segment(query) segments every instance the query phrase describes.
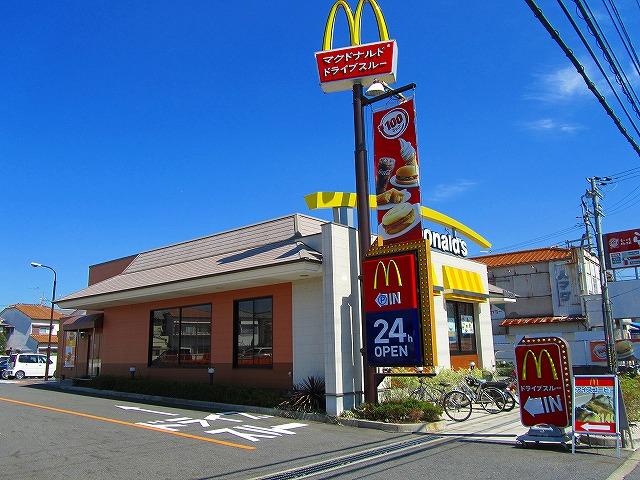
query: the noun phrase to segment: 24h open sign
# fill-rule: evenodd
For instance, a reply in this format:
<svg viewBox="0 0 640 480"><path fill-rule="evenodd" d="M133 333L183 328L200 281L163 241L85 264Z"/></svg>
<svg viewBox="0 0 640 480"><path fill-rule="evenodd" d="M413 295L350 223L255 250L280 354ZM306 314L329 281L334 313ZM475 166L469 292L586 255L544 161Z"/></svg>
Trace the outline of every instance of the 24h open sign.
<svg viewBox="0 0 640 480"><path fill-rule="evenodd" d="M563 428L571 425L571 369L567 344L564 339L557 337L547 337L545 338L524 338L515 348L516 365L518 380L520 400L520 411L522 424L529 427L539 424L548 424Z"/></svg>

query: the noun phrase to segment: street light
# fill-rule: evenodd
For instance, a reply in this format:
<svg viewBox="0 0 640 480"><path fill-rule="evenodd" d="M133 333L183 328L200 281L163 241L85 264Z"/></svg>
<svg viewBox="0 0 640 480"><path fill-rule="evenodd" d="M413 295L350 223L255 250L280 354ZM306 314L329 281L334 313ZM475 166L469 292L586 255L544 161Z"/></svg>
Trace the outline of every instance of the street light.
<svg viewBox="0 0 640 480"><path fill-rule="evenodd" d="M415 82L394 90L382 85L384 93L375 88L371 93L374 98L367 98L363 92L363 87L361 83L354 83L353 90L355 150L355 169L359 249L360 255L360 272L363 272L363 266L364 258L371 245L371 230L370 225L368 175L366 146L364 126L364 110L366 106L393 96L397 98L401 93L416 88ZM366 323L364 309L364 290L360 284L361 316L361 323L363 346L362 353L363 357L365 402L375 402L377 396L376 391L375 369L367 366L366 349Z"/></svg>
<svg viewBox="0 0 640 480"><path fill-rule="evenodd" d="M402 102L406 101L406 97L396 91L393 90L386 82L382 81L375 80L373 84L366 90L365 94L369 97L377 97L384 94L388 92L393 92L396 99Z"/></svg>
<svg viewBox="0 0 640 480"><path fill-rule="evenodd" d="M46 268L52 271L54 275L53 284L53 291L51 301L50 318L47 350L45 372L45 376L44 378L45 382L48 381L49 375L49 367L51 352L51 341L53 325L54 304L56 291L57 275L56 271L51 267L42 264L37 262L31 262L31 266L35 268Z"/></svg>

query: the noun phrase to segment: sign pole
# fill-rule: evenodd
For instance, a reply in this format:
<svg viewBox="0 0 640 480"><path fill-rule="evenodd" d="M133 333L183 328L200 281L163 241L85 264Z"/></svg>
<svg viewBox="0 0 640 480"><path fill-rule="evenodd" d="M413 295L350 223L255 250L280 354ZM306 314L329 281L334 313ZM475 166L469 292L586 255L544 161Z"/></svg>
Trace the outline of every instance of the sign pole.
<svg viewBox="0 0 640 480"><path fill-rule="evenodd" d="M366 351L366 324L364 308L364 290L362 286L362 275L364 258L371 244L371 235L369 211L369 198L367 156L364 123L363 87L361 83L354 83L353 88L355 159L355 170L357 205L358 236L359 242L360 292L360 310L361 322L363 370L364 378L364 396L366 402L376 402L377 398L375 380L375 368L368 366Z"/></svg>

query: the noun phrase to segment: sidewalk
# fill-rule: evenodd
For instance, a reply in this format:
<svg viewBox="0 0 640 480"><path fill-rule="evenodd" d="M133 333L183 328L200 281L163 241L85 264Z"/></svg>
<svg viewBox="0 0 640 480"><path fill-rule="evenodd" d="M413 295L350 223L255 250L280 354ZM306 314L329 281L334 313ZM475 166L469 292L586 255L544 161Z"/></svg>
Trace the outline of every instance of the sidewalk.
<svg viewBox="0 0 640 480"><path fill-rule="evenodd" d="M517 436L527 432L528 428L522 426L520 422L519 409L514 409L509 412L503 412L496 414L490 414L482 410L474 410L470 418L463 422L455 422L451 420L447 420L445 430L439 434L460 436L475 442L504 443L515 444Z"/></svg>

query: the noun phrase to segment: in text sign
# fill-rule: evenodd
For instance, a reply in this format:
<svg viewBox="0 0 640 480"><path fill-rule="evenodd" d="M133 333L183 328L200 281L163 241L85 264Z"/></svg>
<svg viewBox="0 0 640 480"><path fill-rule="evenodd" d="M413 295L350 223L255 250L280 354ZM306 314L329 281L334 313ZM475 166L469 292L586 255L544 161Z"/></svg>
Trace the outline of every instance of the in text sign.
<svg viewBox="0 0 640 480"><path fill-rule="evenodd" d="M414 254L398 255L372 258L364 261L364 276L365 310L368 313L372 312L413 309L418 307L416 258Z"/></svg>

